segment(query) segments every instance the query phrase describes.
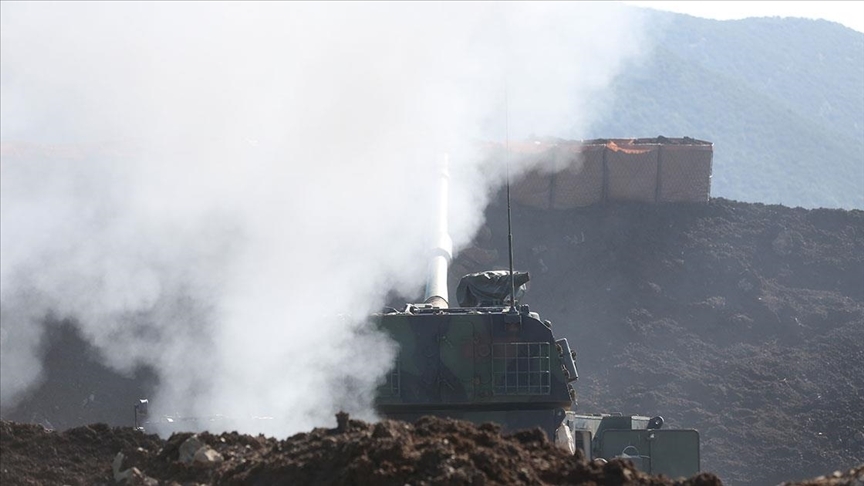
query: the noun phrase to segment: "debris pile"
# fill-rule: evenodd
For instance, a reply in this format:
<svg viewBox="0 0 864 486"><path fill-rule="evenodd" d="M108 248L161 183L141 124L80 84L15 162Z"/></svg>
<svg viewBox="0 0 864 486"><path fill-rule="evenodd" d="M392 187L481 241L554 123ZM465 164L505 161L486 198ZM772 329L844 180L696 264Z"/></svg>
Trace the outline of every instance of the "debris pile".
<svg viewBox="0 0 864 486"><path fill-rule="evenodd" d="M70 485L117 484L163 485L174 484L240 485L245 484L417 485L432 484L476 485L519 484L675 485L710 486L723 484L716 476L707 473L677 482L665 477L653 477L639 471L629 461L613 460L605 464L586 462L581 455L571 455L551 443L540 429L503 435L498 425L489 423L480 425L449 419L426 417L413 424L388 420L372 424L352 419L341 413L336 428L318 428L283 440L232 433L176 433L166 440L128 428L113 428L100 424L80 427L61 432L49 431L38 425L0 422L0 482L6 485L66 484Z"/></svg>

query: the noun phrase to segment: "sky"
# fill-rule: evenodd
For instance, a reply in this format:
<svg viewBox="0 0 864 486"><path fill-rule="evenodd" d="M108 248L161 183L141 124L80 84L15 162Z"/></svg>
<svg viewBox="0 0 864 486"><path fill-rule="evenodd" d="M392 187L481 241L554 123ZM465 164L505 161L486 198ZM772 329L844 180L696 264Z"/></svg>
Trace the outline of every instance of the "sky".
<svg viewBox="0 0 864 486"><path fill-rule="evenodd" d="M622 3L661 10L682 13L698 17L722 20L739 19L753 17L797 17L827 20L837 22L864 34L864 1L676 1L627 1Z"/></svg>

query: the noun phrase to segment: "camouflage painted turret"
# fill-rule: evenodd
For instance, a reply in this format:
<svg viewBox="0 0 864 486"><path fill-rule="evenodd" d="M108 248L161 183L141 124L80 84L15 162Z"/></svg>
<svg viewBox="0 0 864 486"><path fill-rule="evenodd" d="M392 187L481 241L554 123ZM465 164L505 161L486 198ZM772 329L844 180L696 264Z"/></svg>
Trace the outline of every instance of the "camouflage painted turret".
<svg viewBox="0 0 864 486"><path fill-rule="evenodd" d="M381 413L394 418L412 420L426 414L445 415L479 422L494 421L511 430L540 426L552 436L572 404L570 383L575 377L575 367L565 340L560 344L554 339L550 327L524 306L517 312L509 312L510 306L442 308L424 304L410 305L403 311L380 315L380 324L400 345L399 356L386 382L380 389L377 404Z"/></svg>
<svg viewBox="0 0 864 486"><path fill-rule="evenodd" d="M373 316L379 327L398 343L399 351L393 367L378 391L375 406L381 415L389 418L413 421L427 414L467 420L478 423L496 422L507 431L540 427L553 441L573 452L580 448L589 459L628 458L645 471L674 477L695 475L699 470L699 436L694 430L661 430L663 418L614 414L576 414L573 383L578 377L574 356L567 340L553 336L552 324L516 301L530 278L526 272L490 271L464 276L457 287L458 308L451 306L447 286L447 271L452 255L451 241L447 231L448 172L445 158L440 171L436 242L432 254L425 297L422 303L407 304L402 311L392 309Z"/></svg>

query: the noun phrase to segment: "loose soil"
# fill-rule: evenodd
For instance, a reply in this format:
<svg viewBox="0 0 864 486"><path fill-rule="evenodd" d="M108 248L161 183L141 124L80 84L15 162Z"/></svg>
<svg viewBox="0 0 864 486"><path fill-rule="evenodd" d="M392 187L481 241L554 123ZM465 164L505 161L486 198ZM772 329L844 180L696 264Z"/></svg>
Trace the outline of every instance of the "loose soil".
<svg viewBox="0 0 864 486"><path fill-rule="evenodd" d="M237 485L308 484L361 485L449 484L460 485L523 484L605 484L714 486L722 484L717 477L707 473L679 482L647 476L634 468L631 463L615 459L606 464L590 463L551 444L541 430L528 430L504 436L495 424L476 424L426 416L415 424L386 420L373 424L350 420L345 414L336 429L320 428L282 440L229 433L218 435L203 432L197 437L221 455L222 460L210 463L181 461L180 449L191 433L175 433L167 441L126 428L109 428L103 424L80 427L63 432L51 432L38 425L0 422L3 451L2 480L4 485L68 484L73 485L114 484L112 461L120 451L124 456L120 472L134 467L140 472L126 482L136 484L204 484Z"/></svg>

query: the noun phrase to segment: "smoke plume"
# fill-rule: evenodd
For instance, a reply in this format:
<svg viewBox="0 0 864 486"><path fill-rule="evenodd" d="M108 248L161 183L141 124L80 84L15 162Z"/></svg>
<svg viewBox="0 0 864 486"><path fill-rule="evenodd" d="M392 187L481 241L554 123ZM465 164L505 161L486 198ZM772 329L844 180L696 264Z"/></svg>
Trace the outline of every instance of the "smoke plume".
<svg viewBox="0 0 864 486"><path fill-rule="evenodd" d="M11 408L41 383L41 340L51 319L72 319L110 367L125 373L145 365L157 370L160 386L152 402L184 414L271 415L267 430L242 431L284 434L328 423L339 408L370 419L372 391L391 364L396 345L367 327L365 316L379 308L389 290L413 297L422 288L427 250L434 235L434 177L437 159L446 151L451 159L451 231L457 250L475 235L490 193L504 181L504 165L484 159L476 141L539 136L579 137L602 102L604 86L644 48L639 20L629 8L607 3L353 3L2 2L0 137L2 141L0 298L2 305L0 404Z"/></svg>

